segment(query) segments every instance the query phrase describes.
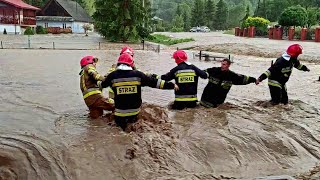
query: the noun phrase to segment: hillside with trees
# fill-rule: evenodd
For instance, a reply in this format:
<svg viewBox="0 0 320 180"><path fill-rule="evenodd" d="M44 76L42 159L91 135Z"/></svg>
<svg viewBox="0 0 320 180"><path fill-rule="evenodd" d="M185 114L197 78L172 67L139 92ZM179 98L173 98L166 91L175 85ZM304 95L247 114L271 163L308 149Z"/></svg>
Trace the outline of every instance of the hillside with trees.
<svg viewBox="0 0 320 180"><path fill-rule="evenodd" d="M212 30L224 30L239 26L251 24L245 21L250 17L250 22L263 25L267 22L279 23L281 25L286 26L291 25L305 27L311 27L319 23L320 19L319 6L320 8L320 0L107 0L73 0L78 2L95 19L98 32L105 36L115 40L122 35L127 36L119 38L123 40L132 39L138 39L147 36L148 33L154 31L170 31L174 32L189 31L192 27L201 26L207 26ZM48 0L24 0L25 2L38 7L42 7ZM251 17L260 17L251 19ZM300 17L298 19L291 17ZM117 35L112 35L114 33Z"/></svg>

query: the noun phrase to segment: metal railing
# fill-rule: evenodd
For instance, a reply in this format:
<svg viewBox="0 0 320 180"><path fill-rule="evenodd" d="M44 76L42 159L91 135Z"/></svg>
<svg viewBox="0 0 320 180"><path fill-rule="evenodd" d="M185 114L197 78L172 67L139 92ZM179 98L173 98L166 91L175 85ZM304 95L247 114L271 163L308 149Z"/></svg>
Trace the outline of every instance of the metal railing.
<svg viewBox="0 0 320 180"><path fill-rule="evenodd" d="M22 41L0 41L0 49L43 49L64 50L99 50L110 49L110 46L114 45L113 44L108 42L101 42L83 41L79 40L69 41L67 42L62 40L52 41L42 41L44 40L39 41L31 39L30 36L26 40ZM141 42L141 44L132 44L134 45L134 49L138 50L142 50L153 51L159 53L161 49L161 45L147 42ZM121 46L123 45L118 45Z"/></svg>

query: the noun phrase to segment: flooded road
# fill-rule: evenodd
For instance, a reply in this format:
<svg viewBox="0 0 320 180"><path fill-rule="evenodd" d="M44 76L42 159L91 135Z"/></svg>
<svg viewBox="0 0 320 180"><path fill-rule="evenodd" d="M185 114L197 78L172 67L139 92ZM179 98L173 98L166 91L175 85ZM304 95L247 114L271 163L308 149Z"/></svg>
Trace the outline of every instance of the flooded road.
<svg viewBox="0 0 320 180"><path fill-rule="evenodd" d="M143 88L143 109L138 123L131 127L132 132L128 133L122 131L113 124L109 115L97 120L92 121L87 118L87 109L83 101L79 87L79 61L81 57L92 54L100 58L97 70L104 74L117 59L119 50L97 51L31 50L2 50L0 54L0 84L1 88L0 101L0 179L142 179L252 179L259 177L287 175L299 179L319 179L320 163L320 82L316 81L320 73L319 63L304 63L312 70L307 73L295 69L288 84L289 105L269 106L267 102L270 98L266 81L257 86L253 84L232 87L225 104L215 109L206 109L201 107L179 111L168 110L168 106L174 99L173 91ZM170 57L173 51L163 51L159 54L145 51L135 51L135 63L142 71L163 74L176 65ZM234 56L234 62L231 67L235 72L257 77L269 67L271 59L246 56ZM201 68L221 65L217 62L207 62L192 58L192 52L188 52L191 62ZM199 99L207 80L200 80L198 91Z"/></svg>

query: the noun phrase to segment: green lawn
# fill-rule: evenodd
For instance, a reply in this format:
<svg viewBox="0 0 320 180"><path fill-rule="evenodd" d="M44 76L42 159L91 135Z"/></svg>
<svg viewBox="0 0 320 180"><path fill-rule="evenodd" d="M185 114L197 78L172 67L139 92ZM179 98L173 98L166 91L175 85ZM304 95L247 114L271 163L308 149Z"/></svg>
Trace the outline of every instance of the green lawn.
<svg viewBox="0 0 320 180"><path fill-rule="evenodd" d="M147 39L147 41L148 41L161 44L168 45L172 45L180 43L194 41L194 39L193 38L177 39L173 39L168 36L159 34L152 34L154 35L150 35Z"/></svg>

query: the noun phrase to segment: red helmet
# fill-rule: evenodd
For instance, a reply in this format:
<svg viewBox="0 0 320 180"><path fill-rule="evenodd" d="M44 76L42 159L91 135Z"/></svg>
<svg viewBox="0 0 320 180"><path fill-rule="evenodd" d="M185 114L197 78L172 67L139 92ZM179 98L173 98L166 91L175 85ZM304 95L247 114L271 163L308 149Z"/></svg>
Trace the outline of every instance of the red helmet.
<svg viewBox="0 0 320 180"><path fill-rule="evenodd" d="M80 62L80 66L83 67L89 64L93 64L95 61L95 64L98 60L98 58L96 58L93 56L86 56L82 58Z"/></svg>
<svg viewBox="0 0 320 180"><path fill-rule="evenodd" d="M124 53L120 55L118 59L118 63L126 64L132 67L134 67L134 63L133 58L132 56L126 53Z"/></svg>
<svg viewBox="0 0 320 180"><path fill-rule="evenodd" d="M174 58L176 63L179 64L186 61L188 58L186 53L182 50L176 50L178 51L174 52L173 57Z"/></svg>
<svg viewBox="0 0 320 180"><path fill-rule="evenodd" d="M132 48L128 46L124 46L121 51L120 54L120 55L124 53L127 53L132 56L134 55L133 49Z"/></svg>
<svg viewBox="0 0 320 180"><path fill-rule="evenodd" d="M287 50L287 54L291 56L292 57L298 57L301 53L302 55L302 49L303 49L301 45L297 44L292 44L294 45L290 45Z"/></svg>

